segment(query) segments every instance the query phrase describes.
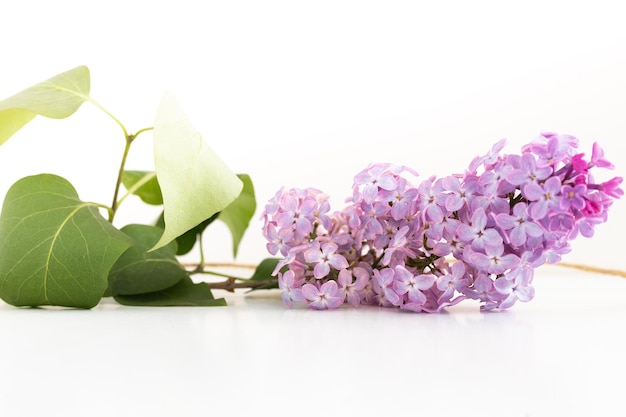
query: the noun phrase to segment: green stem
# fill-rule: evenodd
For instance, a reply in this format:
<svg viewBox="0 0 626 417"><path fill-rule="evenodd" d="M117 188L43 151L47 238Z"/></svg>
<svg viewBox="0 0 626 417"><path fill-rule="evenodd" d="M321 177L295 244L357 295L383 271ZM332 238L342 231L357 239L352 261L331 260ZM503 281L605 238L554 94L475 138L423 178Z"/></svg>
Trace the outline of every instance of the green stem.
<svg viewBox="0 0 626 417"><path fill-rule="evenodd" d="M383 259L384 255L384 249L382 254L377 258L375 260L372 265L372 268L376 268L382 259Z"/></svg>
<svg viewBox="0 0 626 417"><path fill-rule="evenodd" d="M240 283L232 279L229 279L223 282L213 283L207 283L208 287L212 289L218 289L225 290L233 293L235 289L253 289L277 284L277 278L274 278L261 281L256 281Z"/></svg>
<svg viewBox="0 0 626 417"><path fill-rule="evenodd" d="M95 106L106 114L113 120L118 124L123 131L126 138L130 137L126 128L121 122L119 119L118 119L110 112L104 107L91 97L89 96L85 96L86 101L87 100Z"/></svg>
<svg viewBox="0 0 626 417"><path fill-rule="evenodd" d="M195 270L189 271L192 274L201 273L226 278L226 281L216 282L207 282L206 284L212 289L220 289L232 292L236 289L251 289L277 285L279 278L275 277L263 280L255 280L248 278L235 277L231 275L218 272L196 268Z"/></svg>
<svg viewBox="0 0 626 417"><path fill-rule="evenodd" d="M121 178L131 143L136 135L130 135L122 122L107 109L89 95L85 95L84 99L95 106L111 118L122 130L126 141L125 148L115 188L112 204L109 210L109 222L112 223L118 206L117 197L119 193L119 189L121 182Z"/></svg>
<svg viewBox="0 0 626 417"><path fill-rule="evenodd" d="M204 270L205 261L204 246L202 237L202 233L201 233L197 235L198 242L200 255L200 262L198 266L201 268L199 272L205 271Z"/></svg>
<svg viewBox="0 0 626 417"><path fill-rule="evenodd" d="M191 274L202 273L225 277L228 278L237 279L239 278L233 278L229 275L222 274L217 272L205 271L204 266L205 268L205 259L203 247L202 234L200 233L196 235L198 241L200 256L200 261L194 269L190 271Z"/></svg>
<svg viewBox="0 0 626 417"><path fill-rule="evenodd" d="M199 273L216 276L230 279L240 281L253 281L247 278L235 277L231 275L218 272L215 271L205 270L204 269L200 271L196 269L192 270L194 271L190 271L192 274Z"/></svg>
<svg viewBox="0 0 626 417"><path fill-rule="evenodd" d="M204 266L223 267L240 267L252 269L256 269L257 265L226 263L207 263L202 266L198 265L192 270L188 269L189 274L201 273L226 278L226 280L219 282L207 282L206 284L212 289L219 289L234 292L235 289L262 289L269 286L273 287L278 285L278 277L273 277L262 280L257 280L250 278L233 277L232 275L204 269ZM186 267L191 267L195 264L187 264Z"/></svg>
<svg viewBox="0 0 626 417"><path fill-rule="evenodd" d="M113 222L115 215L120 204L126 196L118 201L118 197L125 165L132 142L142 133L153 130L153 127L150 127L141 129L134 134L129 134L124 124L107 109L89 95L81 95L85 100L91 103L107 115L122 129L125 139L125 147L117 178L112 204L109 211L109 222Z"/></svg>
<svg viewBox="0 0 626 417"><path fill-rule="evenodd" d="M134 134L127 134L125 128L123 128L125 133L125 146L117 177L109 218L109 222L113 223L114 218L118 208L125 198L129 195L130 191L118 201L119 192L121 185L126 162L130 149L131 144L140 134L154 129L151 127L141 129ZM147 178L145 177L142 180L148 181L152 178ZM113 116L110 116L117 120ZM140 187L143 183L139 185Z"/></svg>
<svg viewBox="0 0 626 417"><path fill-rule="evenodd" d="M155 128L151 127L146 127L148 128L144 128L137 131L134 135L135 138L140 135L140 134L149 131L151 131Z"/></svg>
<svg viewBox="0 0 626 417"><path fill-rule="evenodd" d="M95 206L106 210L108 212L109 218L113 215L113 213L112 208L107 206L103 204L95 203L93 203Z"/></svg>
<svg viewBox="0 0 626 417"><path fill-rule="evenodd" d="M118 172L111 208L112 209L111 213L109 217L109 222L113 224L114 217L116 213L117 209L119 205L118 199L119 191L122 181L123 174L125 165L134 136L126 136L125 146L122 158Z"/></svg>

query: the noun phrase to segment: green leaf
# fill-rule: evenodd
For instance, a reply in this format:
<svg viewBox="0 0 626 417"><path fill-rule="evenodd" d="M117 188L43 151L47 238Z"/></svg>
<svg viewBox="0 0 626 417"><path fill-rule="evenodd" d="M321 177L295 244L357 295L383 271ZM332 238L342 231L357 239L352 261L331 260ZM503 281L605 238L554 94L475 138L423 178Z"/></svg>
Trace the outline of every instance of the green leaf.
<svg viewBox="0 0 626 417"><path fill-rule="evenodd" d="M256 204L254 188L249 175L245 174L238 174L243 183L243 189L240 195L230 204L220 212L218 219L224 222L230 230L233 240L233 256L236 257L240 243L244 234L247 229L256 209Z"/></svg>
<svg viewBox="0 0 626 417"><path fill-rule="evenodd" d="M155 172L127 170L123 172L122 178L122 182L125 188L130 192L140 197L145 203L153 205L163 205L163 200L162 193Z"/></svg>
<svg viewBox="0 0 626 417"><path fill-rule="evenodd" d="M125 251L113 266L109 274L109 289L106 295L130 295L148 293L166 289L174 285L189 274L176 258L177 245L175 241L155 251L147 252L158 240L162 233L162 229L154 226L135 224L125 226L120 230L133 239L135 244Z"/></svg>
<svg viewBox="0 0 626 417"><path fill-rule="evenodd" d="M0 297L8 303L17 306L30 306L53 305L84 308L94 307L99 302L107 287L108 272L117 259L131 244L131 240L102 217L96 204L81 201L72 185L66 180L55 175L43 174L23 178L15 183L7 192L0 217Z"/></svg>
<svg viewBox="0 0 626 417"><path fill-rule="evenodd" d="M243 187L242 181L233 173L201 137L199 133L193 128L174 97L167 93L163 98L158 109L153 132L154 142L155 168L163 196L165 228L160 240L153 249L163 246L228 206L240 193Z"/></svg>
<svg viewBox="0 0 626 417"><path fill-rule="evenodd" d="M191 251L206 228L209 225L216 219L223 221L230 230L233 240L233 256L236 257L239 245L246 230L256 210L256 202L254 188L249 175L245 174L237 174L243 184L243 190L237 198L223 210L215 214L208 219L176 238L178 245L177 255L183 255ZM162 214L157 222L157 226L164 227L164 220Z"/></svg>
<svg viewBox="0 0 626 417"><path fill-rule="evenodd" d="M250 291L264 289L271 289L278 288L278 281L275 276L272 275L276 267L281 260L280 258L266 258L259 263L250 279L252 281L260 281L271 280L276 279L275 284L274 282L270 284L257 287ZM285 272L287 269L287 265L281 269L281 272Z"/></svg>
<svg viewBox="0 0 626 417"><path fill-rule="evenodd" d="M90 74L88 68L84 66L80 66L56 76L24 90L0 102L0 144L4 143L16 132L37 115L58 119L70 116L78 109L83 102L89 100L90 82Z"/></svg>
<svg viewBox="0 0 626 417"><path fill-rule="evenodd" d="M226 302L223 298L215 299L209 287L206 283L195 283L189 278L184 278L179 283L168 289L152 293L137 295L119 295L114 297L117 302L124 305L136 306L226 306Z"/></svg>
<svg viewBox="0 0 626 417"><path fill-rule="evenodd" d="M200 239L205 229L218 218L219 212L213 215L209 218L202 222L198 225L186 232L182 235L176 238L178 245L177 255L182 255L186 254L192 250L196 243L198 239Z"/></svg>
<svg viewBox="0 0 626 417"><path fill-rule="evenodd" d="M216 213L208 219L191 229L175 239L178 247L176 255L184 255L190 252L193 248L203 232L210 224L218 218L220 212ZM156 223L156 227L164 228L164 217L162 212Z"/></svg>

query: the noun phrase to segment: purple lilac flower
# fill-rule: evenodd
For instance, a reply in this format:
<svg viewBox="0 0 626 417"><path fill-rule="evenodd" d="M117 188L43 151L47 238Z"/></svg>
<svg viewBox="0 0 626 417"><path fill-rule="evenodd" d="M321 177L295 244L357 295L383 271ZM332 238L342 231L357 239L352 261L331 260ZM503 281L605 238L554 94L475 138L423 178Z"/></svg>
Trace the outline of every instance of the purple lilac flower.
<svg viewBox="0 0 626 417"><path fill-rule="evenodd" d="M596 166L604 168L612 169L615 167L612 163L605 159L603 150L597 142L593 143L592 151L591 166Z"/></svg>
<svg viewBox="0 0 626 417"><path fill-rule="evenodd" d="M487 204L484 208L496 213L504 212L510 208L509 199L505 197L509 191L507 189L513 186L508 183L506 173L510 171L510 169L501 169L501 173L489 172L484 173L479 179L480 186L482 187L482 193ZM502 190L506 187L507 191Z"/></svg>
<svg viewBox="0 0 626 417"><path fill-rule="evenodd" d="M527 206L524 202L516 204L513 208L513 215L502 213L497 214L496 218L496 222L499 227L508 232L511 244L516 247L519 247L525 244L528 236L539 237L543 235L543 228L532 220L528 213Z"/></svg>
<svg viewBox="0 0 626 417"><path fill-rule="evenodd" d="M490 311L498 307L503 299L502 295L495 289L493 281L486 273L480 273L475 277L473 288L468 294L470 298L479 300L483 303L481 306L481 311Z"/></svg>
<svg viewBox="0 0 626 417"><path fill-rule="evenodd" d="M445 205L446 196L442 193L443 187L440 181L438 181L433 184L433 180L429 179L421 183L418 189L420 203L424 221L441 222L444 217L443 208Z"/></svg>
<svg viewBox="0 0 626 417"><path fill-rule="evenodd" d="M291 195L284 196L281 206L285 209L276 218L277 224L281 227L292 227L296 235L302 237L306 236L312 231L313 227L312 221L315 208L315 201L311 199L300 200L297 196Z"/></svg>
<svg viewBox="0 0 626 417"><path fill-rule="evenodd" d="M381 234L384 230L382 225L380 219L386 216L390 209L388 204L383 202L376 202L368 203L362 200L360 208L363 214L362 223L362 229L363 227L365 237L372 237Z"/></svg>
<svg viewBox="0 0 626 417"><path fill-rule="evenodd" d="M504 277L499 278L494 282L494 286L498 292L506 297L499 306L502 309L510 308L517 300L524 302L530 301L534 296L534 289L527 280L523 276L519 276L518 279L511 280Z"/></svg>
<svg viewBox="0 0 626 417"><path fill-rule="evenodd" d="M439 290L443 292L438 301L440 303L451 300L455 292L456 291L461 293L466 289L469 283L469 280L466 275L466 268L464 262L456 262L452 264L450 273L442 275L438 278L436 283Z"/></svg>
<svg viewBox="0 0 626 417"><path fill-rule="evenodd" d="M533 149L538 156L538 164L541 168L541 166L553 166L562 161L566 156L562 150L560 145L560 141L558 136L551 136L548 140L547 146L543 147L536 147Z"/></svg>
<svg viewBox="0 0 626 417"><path fill-rule="evenodd" d="M401 306L401 297L394 290L395 271L391 268L385 268L381 270L374 269L375 284L379 291L378 293L381 299L381 305L383 305L387 302L395 306Z"/></svg>
<svg viewBox="0 0 626 417"><path fill-rule="evenodd" d="M376 197L380 188L384 190L390 191L395 189L397 185L397 179L386 169L392 164L374 164L355 176L354 183L356 187L363 185L362 199L368 203L372 203Z"/></svg>
<svg viewBox="0 0 626 417"><path fill-rule="evenodd" d="M304 301L304 297L302 293L302 289L301 287L305 279L300 279L296 281L295 274L293 270L288 270L283 274L278 271L278 281L279 287L282 291L281 295L283 301L286 306L291 307L293 302Z"/></svg>
<svg viewBox="0 0 626 417"><path fill-rule="evenodd" d="M283 256L287 256L289 249L289 243L293 238L293 230L286 228L277 229L276 225L271 223L267 225L265 233L268 241L266 247L269 253L273 255L279 253Z"/></svg>
<svg viewBox="0 0 626 417"><path fill-rule="evenodd" d="M396 221L404 219L411 215L414 203L418 194L418 190L414 188L402 189L403 187L392 192L390 202L392 206L391 211L392 218ZM402 181L401 184L407 183L406 181Z"/></svg>
<svg viewBox="0 0 626 417"><path fill-rule="evenodd" d="M466 182L462 183L456 176L449 176L444 178L442 184L445 190L449 192L445 202L445 208L449 211L453 212L458 210L468 203L479 187L478 179L472 177Z"/></svg>
<svg viewBox="0 0 626 417"><path fill-rule="evenodd" d="M560 195L561 187L561 180L557 177L551 177L542 185L531 183L526 184L523 189L523 194L528 200L532 202L530 206L530 214L535 219L540 219L545 218L548 213L548 211L558 205L560 201L558 197Z"/></svg>
<svg viewBox="0 0 626 417"><path fill-rule="evenodd" d="M432 249L432 253L442 258L450 254L451 254L455 257L458 257L462 255L465 245L464 241L460 238L456 232L451 233L446 231L443 236L441 241L431 244Z"/></svg>
<svg viewBox="0 0 626 417"><path fill-rule="evenodd" d="M565 184L567 185L563 185L561 192L560 208L563 210L568 210L572 209L577 210L582 210L585 206L585 201L584 197L586 193L587 189L586 184L577 184L574 186L569 185Z"/></svg>
<svg viewBox="0 0 626 417"><path fill-rule="evenodd" d="M471 246L475 249L482 250L486 245L497 246L502 244L502 238L496 229L487 227L487 216L484 209L480 208L473 213L469 224L462 223L458 226L457 233L461 239L467 242L471 242Z"/></svg>
<svg viewBox="0 0 626 417"><path fill-rule="evenodd" d="M533 141L522 148L522 153L532 152L539 156L542 161L540 165L544 164L551 165L555 164L561 161L562 159L573 155L579 143L578 139L570 135L558 134L554 132L543 132Z"/></svg>
<svg viewBox="0 0 626 417"><path fill-rule="evenodd" d="M401 296L407 295L407 298L404 303L404 307L413 311L417 311L421 310L427 299L422 291L430 289L435 281L435 277L431 274L423 274L415 275L403 266L399 265L395 267L394 294Z"/></svg>
<svg viewBox="0 0 626 417"><path fill-rule="evenodd" d="M370 276L366 269L362 267L355 267L352 271L345 269L341 270L338 275L338 283L340 287L345 293L347 298L347 302L353 307L357 307L361 302L361 296L369 280ZM352 279L353 274L356 279L354 282Z"/></svg>
<svg viewBox="0 0 626 417"><path fill-rule="evenodd" d="M624 194L623 190L619 188L624 178L618 177L611 178L612 179L600 184L598 188L600 190L609 196L615 198L620 198Z"/></svg>
<svg viewBox="0 0 626 417"><path fill-rule="evenodd" d="M505 145L506 147L507 141L505 137L494 144L490 150L483 158L482 162L488 169L494 166L497 162L500 157L500 152L504 149Z"/></svg>
<svg viewBox="0 0 626 417"><path fill-rule="evenodd" d="M570 241L578 236L591 237L596 226L607 221L609 206L624 194L620 187L623 179L619 176L603 182L594 181L594 169L614 169L600 146L594 142L590 163L577 149L579 142L574 136L544 132L521 149L521 154L502 154L505 141L499 141L485 155L474 158L464 172L440 178L431 177L414 186L410 180L418 175L414 170L388 163L372 164L355 176L351 198L342 210L331 213L327 195L316 189L280 189L267 203L261 217L269 254L283 256L274 270L285 305L302 302L315 309L337 308L346 302L354 307L363 304L373 304L418 312L438 312L467 299L478 300L481 311L510 309L517 301L526 302L533 298L534 290L531 284L534 270L545 263L555 263L571 250Z"/></svg>
<svg viewBox="0 0 626 417"><path fill-rule="evenodd" d="M329 274L331 266L336 269L340 270L348 267L349 265L346 259L343 255L335 253L339 247L335 243L329 242L325 242L320 245L318 242L309 249L304 252L304 257L307 262L315 264L314 271L314 277L320 279Z"/></svg>
<svg viewBox="0 0 626 417"><path fill-rule="evenodd" d="M480 270L492 274L498 275L503 273L507 270L517 268L520 263L519 257L514 254L504 254L504 245L497 245L495 246L486 246L484 253L480 252L475 252L470 249L464 257L474 266Z"/></svg>
<svg viewBox="0 0 626 417"><path fill-rule="evenodd" d="M321 310L324 309L331 309L338 308L343 303L345 296L342 290L338 286L336 281L328 281L319 286L311 284L305 284L302 288L302 294L308 301L309 306L315 309Z"/></svg>
<svg viewBox="0 0 626 417"><path fill-rule="evenodd" d="M401 257L407 256L411 257L415 255L411 250L406 247L408 239L407 233L409 232L409 226L405 225L396 232L394 233L389 242L389 243L384 251L384 255L381 261L381 265L390 265L394 256L398 257L398 252Z"/></svg>
<svg viewBox="0 0 626 417"><path fill-rule="evenodd" d="M552 172L552 168L549 166L537 167L534 155L530 154L525 154L521 156L521 165L519 169L512 170L506 177L507 181L514 185L520 185L532 182L538 182L546 179Z"/></svg>

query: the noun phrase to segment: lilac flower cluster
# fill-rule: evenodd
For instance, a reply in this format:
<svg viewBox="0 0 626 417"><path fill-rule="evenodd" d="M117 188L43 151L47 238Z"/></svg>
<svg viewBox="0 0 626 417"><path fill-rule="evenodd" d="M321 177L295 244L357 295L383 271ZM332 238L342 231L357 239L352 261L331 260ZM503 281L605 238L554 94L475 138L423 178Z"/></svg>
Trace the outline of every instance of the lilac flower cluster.
<svg viewBox="0 0 626 417"><path fill-rule="evenodd" d="M486 155L474 159L464 173L441 178L431 177L414 186L417 173L410 168L382 163L372 164L355 176L352 196L343 210L331 213L327 195L316 189L281 189L267 204L263 213L263 231L269 253L282 256L274 273L278 278L284 303L289 307L295 302L303 302L315 309L337 308L346 302L354 307L366 303L415 311L436 312L467 299L479 300L481 310L507 309L518 301L527 302L535 296L532 284L534 269L546 263L557 263L570 249L569 241L579 236L592 237L595 225L607 221L607 211L612 202L623 195L620 176L598 184L591 173L592 168L613 168L598 144L594 143L590 160L576 150L579 142L575 137L543 132L539 137L522 148L521 154L501 155L506 141L501 139Z"/></svg>

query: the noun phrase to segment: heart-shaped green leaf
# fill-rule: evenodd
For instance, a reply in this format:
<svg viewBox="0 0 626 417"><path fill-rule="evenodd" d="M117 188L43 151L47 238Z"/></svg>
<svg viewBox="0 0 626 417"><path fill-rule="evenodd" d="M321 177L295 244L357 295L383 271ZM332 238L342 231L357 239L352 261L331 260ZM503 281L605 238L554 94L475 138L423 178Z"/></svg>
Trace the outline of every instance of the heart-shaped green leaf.
<svg viewBox="0 0 626 417"><path fill-rule="evenodd" d="M123 172L122 178L122 182L124 186L130 193L135 194L141 198L141 200L148 204L155 205L162 205L163 201L162 192L154 172L127 170Z"/></svg>
<svg viewBox="0 0 626 417"><path fill-rule="evenodd" d="M161 306L165 307L170 306L226 306L226 302L223 298L215 299L209 287L206 283L194 283L188 276L172 287L165 290L152 293L136 295L120 295L114 297L117 302L124 305L135 306Z"/></svg>
<svg viewBox="0 0 626 417"><path fill-rule="evenodd" d="M22 178L7 191L0 217L0 297L8 303L17 306L53 305L84 308L91 308L99 302L106 289L109 270L117 259L131 244L131 240L102 217L96 204L81 201L72 185L66 180L55 175L44 174Z"/></svg>
<svg viewBox="0 0 626 417"><path fill-rule="evenodd" d="M90 74L88 68L84 66L80 66L73 69L57 75L47 80L24 90L0 102L0 144L4 143L16 132L37 115L58 119L67 117L74 113L84 101L89 100L90 82Z"/></svg>
<svg viewBox="0 0 626 417"><path fill-rule="evenodd" d="M147 252L159 240L163 230L155 226L136 224L125 225L121 230L133 239L135 244L123 253L112 267L109 276L109 289L106 295L131 295L147 293L163 290L171 287L189 275L176 258L177 245L175 241L155 251Z"/></svg>
<svg viewBox="0 0 626 417"><path fill-rule="evenodd" d="M226 207L239 195L243 187L241 180L234 174L200 136L192 126L174 97L170 94L165 94L158 109L153 132L154 142L155 168L163 196L165 228L160 240L153 248L153 250L165 245Z"/></svg>
<svg viewBox="0 0 626 417"><path fill-rule="evenodd" d="M239 196L230 204L220 212L218 219L224 222L230 230L233 241L233 256L236 257L240 243L244 234L247 229L256 209L256 204L254 188L249 175L245 174L238 174L243 183L243 189Z"/></svg>

